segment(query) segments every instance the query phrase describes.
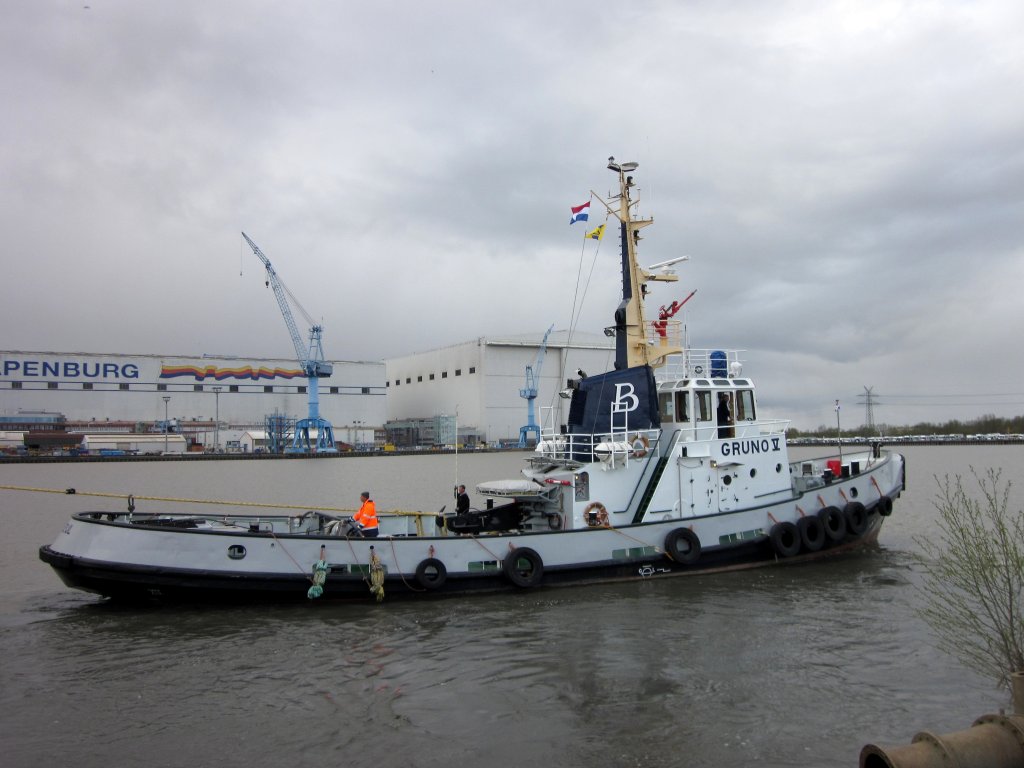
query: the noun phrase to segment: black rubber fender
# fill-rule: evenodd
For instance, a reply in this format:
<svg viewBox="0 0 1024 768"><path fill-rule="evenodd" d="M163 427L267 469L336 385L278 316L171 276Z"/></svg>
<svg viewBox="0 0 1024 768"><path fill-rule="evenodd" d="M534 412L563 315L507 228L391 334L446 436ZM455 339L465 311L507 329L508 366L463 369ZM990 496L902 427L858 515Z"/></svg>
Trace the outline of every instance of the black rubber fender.
<svg viewBox="0 0 1024 768"><path fill-rule="evenodd" d="M824 525L822 521L815 515L801 517L798 521L797 525L803 549L808 552L815 552L820 550L824 546L826 539Z"/></svg>
<svg viewBox="0 0 1024 768"><path fill-rule="evenodd" d="M797 527L793 522L783 521L775 524L770 531L770 539L773 547L778 555L785 557L793 557L799 553L801 546L801 537Z"/></svg>
<svg viewBox="0 0 1024 768"><path fill-rule="evenodd" d="M828 540L832 542L837 542L842 540L846 535L846 521L841 511L836 506L829 506L820 510L817 514L823 525L825 535Z"/></svg>
<svg viewBox="0 0 1024 768"><path fill-rule="evenodd" d="M698 535L688 528L676 528L667 534L664 544L664 550L672 560L684 565L689 565L697 562L701 554L701 544Z"/></svg>
<svg viewBox="0 0 1024 768"><path fill-rule="evenodd" d="M512 549L503 561L503 571L510 581L518 587L528 588L537 586L542 582L544 569L542 558L534 549L524 547ZM526 561L526 566L521 565L521 561Z"/></svg>
<svg viewBox="0 0 1024 768"><path fill-rule="evenodd" d="M883 495L876 504L876 510L881 516L886 517L892 514L893 508L893 502L892 498L886 495Z"/></svg>
<svg viewBox="0 0 1024 768"><path fill-rule="evenodd" d="M851 501L844 506L843 513L849 533L855 537L860 536L867 530L868 520L866 509L862 503L855 501Z"/></svg>
<svg viewBox="0 0 1024 768"><path fill-rule="evenodd" d="M447 572L446 567L442 561L433 557L428 557L419 563L416 568L415 577L420 586L427 590L435 590L441 587L445 583L447 576Z"/></svg>

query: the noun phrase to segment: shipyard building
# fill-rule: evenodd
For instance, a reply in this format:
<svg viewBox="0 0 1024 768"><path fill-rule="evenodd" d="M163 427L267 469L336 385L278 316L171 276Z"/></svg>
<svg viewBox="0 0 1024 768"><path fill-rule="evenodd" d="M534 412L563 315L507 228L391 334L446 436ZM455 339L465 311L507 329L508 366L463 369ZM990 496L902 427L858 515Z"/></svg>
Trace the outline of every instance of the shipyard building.
<svg viewBox="0 0 1024 768"><path fill-rule="evenodd" d="M240 444L243 433L260 432L272 414L289 419L305 418L308 408L308 382L296 360L251 358L0 351L0 430L90 433L169 433L185 435L193 446L230 448ZM374 441L373 428L386 420L384 365L378 362L335 361L332 377L319 381L320 414L335 425L335 439L352 443Z"/></svg>
<svg viewBox="0 0 1024 768"><path fill-rule="evenodd" d="M296 360L199 356L102 354L63 352L0 351L0 429L11 441L18 432L161 434L182 434L193 449L252 450L260 447L269 418L302 419L308 412L308 383ZM516 444L527 419L527 367L534 373L535 419L538 423L564 423L567 401L557 396L578 369L600 372L609 369L614 355L612 341L604 336L553 331L546 338L541 334L481 339L378 362L332 361L334 374L319 381L319 412L333 427L338 447L371 448L391 444L401 447Z"/></svg>
<svg viewBox="0 0 1024 768"><path fill-rule="evenodd" d="M601 372L611 369L614 358L614 341L601 335L576 333L570 338L567 331L553 331L546 338L541 334L488 338L482 337L462 343L385 361L387 384L387 410L390 423L389 436L409 444L428 442L421 436L417 437L419 430L440 430L443 434L433 436L436 445L457 442L453 429L458 429L457 441L461 446L485 442L489 445L509 445L518 443L521 428L527 424L527 401L521 394L527 387L527 365L533 370L536 393L534 404L536 421L545 427L566 422L568 400L557 396L566 386L566 379L577 377L577 370Z"/></svg>

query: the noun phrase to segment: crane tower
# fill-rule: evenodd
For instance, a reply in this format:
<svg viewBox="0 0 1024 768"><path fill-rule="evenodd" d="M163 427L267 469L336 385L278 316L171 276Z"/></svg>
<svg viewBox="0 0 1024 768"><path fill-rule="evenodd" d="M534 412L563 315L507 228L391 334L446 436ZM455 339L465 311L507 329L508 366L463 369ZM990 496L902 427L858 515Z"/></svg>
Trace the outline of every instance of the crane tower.
<svg viewBox="0 0 1024 768"><path fill-rule="evenodd" d="M333 372L333 365L325 360L322 345L322 326L313 322L308 314L281 281L269 260L252 240L242 231L243 237L266 268L266 285L272 288L293 343L298 360L307 379L308 407L307 418L296 422L292 447L284 449L286 453L337 453L332 424L319 416L319 377L329 377ZM304 343L291 310L289 296L310 325L308 346Z"/></svg>
<svg viewBox="0 0 1024 768"><path fill-rule="evenodd" d="M535 402L538 392L538 383L545 354L548 337L554 326L552 325L545 333L534 363L526 365L525 374L525 387L520 390L520 396L527 400L527 424L521 427L518 447L523 448L527 447L527 438L531 432L535 434L538 442L540 441L540 430L535 418Z"/></svg>

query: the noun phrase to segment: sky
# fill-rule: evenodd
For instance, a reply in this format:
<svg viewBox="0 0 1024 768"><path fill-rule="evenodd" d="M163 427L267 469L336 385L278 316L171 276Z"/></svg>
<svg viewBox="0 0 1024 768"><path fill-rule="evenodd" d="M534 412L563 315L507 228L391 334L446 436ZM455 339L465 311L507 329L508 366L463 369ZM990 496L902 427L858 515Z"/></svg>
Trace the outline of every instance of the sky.
<svg viewBox="0 0 1024 768"><path fill-rule="evenodd" d="M383 360L487 336L542 333L551 325L598 334L611 320L620 288L615 238L584 244L582 224L569 226L569 208L613 189L607 158L636 162L641 214L655 219L640 247L642 265L689 254L677 284L654 284L648 312L698 289L685 316L693 347L739 349L758 390L762 417L789 418L802 429L837 424L836 399L844 429L865 422L864 388L872 387L875 422L899 424L1024 414L1024 97L1024 5L1019 0L903 2L672 1L590 2L238 1L10 0L0 21L0 264L4 277L0 348L29 351L292 357L292 344L259 262L239 234L248 233L323 332L326 356L335 360ZM571 317L578 275L595 265L578 318Z"/></svg>

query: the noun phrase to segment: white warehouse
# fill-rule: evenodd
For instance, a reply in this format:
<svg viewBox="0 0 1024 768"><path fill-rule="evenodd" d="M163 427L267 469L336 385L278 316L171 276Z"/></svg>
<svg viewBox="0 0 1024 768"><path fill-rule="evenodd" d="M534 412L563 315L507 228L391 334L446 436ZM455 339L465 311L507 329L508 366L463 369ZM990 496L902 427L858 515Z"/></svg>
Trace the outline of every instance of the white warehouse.
<svg viewBox="0 0 1024 768"><path fill-rule="evenodd" d="M488 338L482 337L459 344L386 360L387 410L389 420L415 419L441 415L457 416L460 435L471 428L481 441L492 444L518 442L520 430L527 422L527 401L519 395L526 382L526 366L533 366L538 394L535 403L536 422L542 426L565 423L568 401L558 396L569 378L575 378L577 369L598 373L611 369L614 361L614 340L596 334L574 333L570 340L568 331L553 331L549 336L538 376L537 365L543 334Z"/></svg>

